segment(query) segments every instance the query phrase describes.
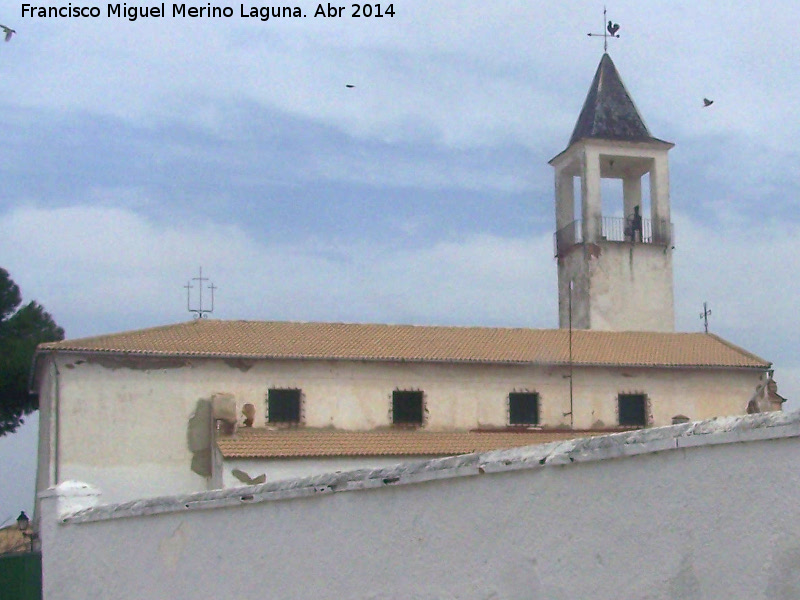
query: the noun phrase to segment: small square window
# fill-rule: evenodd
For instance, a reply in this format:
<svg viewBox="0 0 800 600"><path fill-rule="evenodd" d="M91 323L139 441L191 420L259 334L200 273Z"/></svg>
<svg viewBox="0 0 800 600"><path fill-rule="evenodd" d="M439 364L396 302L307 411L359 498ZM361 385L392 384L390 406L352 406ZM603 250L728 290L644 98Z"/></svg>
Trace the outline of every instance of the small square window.
<svg viewBox="0 0 800 600"><path fill-rule="evenodd" d="M267 421L270 423L289 423L296 424L300 422L301 389L268 389Z"/></svg>
<svg viewBox="0 0 800 600"><path fill-rule="evenodd" d="M508 395L509 401L509 423L512 425L539 425L539 394L534 392L513 392Z"/></svg>
<svg viewBox="0 0 800 600"><path fill-rule="evenodd" d="M647 425L646 410L646 396L643 394L619 394L618 398L619 418L619 426L634 426L643 427Z"/></svg>
<svg viewBox="0 0 800 600"><path fill-rule="evenodd" d="M392 415L393 423L397 425L423 425L423 391L405 391L395 390L392 396Z"/></svg>

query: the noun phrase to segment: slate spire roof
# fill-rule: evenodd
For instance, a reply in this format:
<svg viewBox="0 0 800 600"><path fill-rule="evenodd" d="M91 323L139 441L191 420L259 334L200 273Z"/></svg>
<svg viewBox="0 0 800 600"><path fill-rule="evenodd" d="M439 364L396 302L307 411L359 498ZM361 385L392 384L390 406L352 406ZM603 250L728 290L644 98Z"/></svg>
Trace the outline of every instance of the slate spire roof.
<svg viewBox="0 0 800 600"><path fill-rule="evenodd" d="M610 140L637 141L652 141L657 139L652 137L622 81L618 72L610 56L606 52L601 60L569 142L570 145L584 138L596 138Z"/></svg>

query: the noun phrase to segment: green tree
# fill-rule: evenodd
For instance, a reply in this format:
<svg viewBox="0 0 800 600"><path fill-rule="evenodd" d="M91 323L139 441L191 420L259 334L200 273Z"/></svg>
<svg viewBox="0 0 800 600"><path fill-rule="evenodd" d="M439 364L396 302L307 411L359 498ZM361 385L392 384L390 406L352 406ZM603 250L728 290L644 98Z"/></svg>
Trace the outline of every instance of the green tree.
<svg viewBox="0 0 800 600"><path fill-rule="evenodd" d="M21 307L22 299L20 290L5 269L0 268L0 436L14 432L24 421L24 416L38 409L38 398L29 394L29 375L34 353L39 343L61 340L65 337L63 329L57 325L49 313L40 305L33 301Z"/></svg>

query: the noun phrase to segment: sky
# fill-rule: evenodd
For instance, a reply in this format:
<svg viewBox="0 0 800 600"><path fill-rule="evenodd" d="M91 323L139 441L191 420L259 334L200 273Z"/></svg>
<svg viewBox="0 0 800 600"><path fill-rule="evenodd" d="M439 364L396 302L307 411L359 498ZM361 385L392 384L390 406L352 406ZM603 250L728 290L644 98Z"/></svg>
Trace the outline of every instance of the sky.
<svg viewBox="0 0 800 600"><path fill-rule="evenodd" d="M213 318L365 322L557 328L556 264L553 258L554 188L550 159L565 149L603 51L603 39L585 35L603 32L603 5L587 1L444 0L392 2L394 16L355 18L349 4L338 18L314 16L318 3L295 0L306 17L243 18L253 4L212 4L233 9L231 18L174 18L168 1L165 18L109 18L107 4L73 3L100 8L99 18L23 17L21 3L0 0L0 22L17 31L8 43L0 42L3 93L0 103L2 193L0 197L0 263L20 286L25 299L41 302L72 339L189 320L185 286L201 267L216 287ZM703 301L711 307L710 330L774 363L779 392L800 409L800 320L798 314L800 139L797 25L800 6L787 0L770 2L653 0L608 3L608 18L620 24L620 38L609 40L609 52L652 135L676 144L670 152L671 207L676 236L674 263L676 328L701 332ZM36 415L18 434L0 438L0 522L33 505Z"/></svg>

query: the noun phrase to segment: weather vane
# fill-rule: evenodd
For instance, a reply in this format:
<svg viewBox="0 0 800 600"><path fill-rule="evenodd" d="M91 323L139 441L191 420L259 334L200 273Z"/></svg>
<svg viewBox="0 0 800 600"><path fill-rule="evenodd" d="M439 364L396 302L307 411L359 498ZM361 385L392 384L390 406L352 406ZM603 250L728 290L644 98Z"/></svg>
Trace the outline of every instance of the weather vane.
<svg viewBox="0 0 800 600"><path fill-rule="evenodd" d="M190 280L185 287L187 290L187 307L188 311L194 314L194 317L199 319L206 318L209 314L213 313L214 305L214 292L217 288L212 283L208 287L211 293L211 308L207 309L203 307L203 283L210 280L202 276L202 266L199 269L199 276ZM196 308L192 308L191 297L191 291L193 288L192 281L198 281L198 303Z"/></svg>
<svg viewBox="0 0 800 600"><path fill-rule="evenodd" d="M618 32L620 28L619 24L607 19L607 11L604 5L603 15L604 27L604 31L602 34L598 33L588 33L587 35L591 37L604 37L604 52L607 52L608 46L608 38L619 38L620 36Z"/></svg>

